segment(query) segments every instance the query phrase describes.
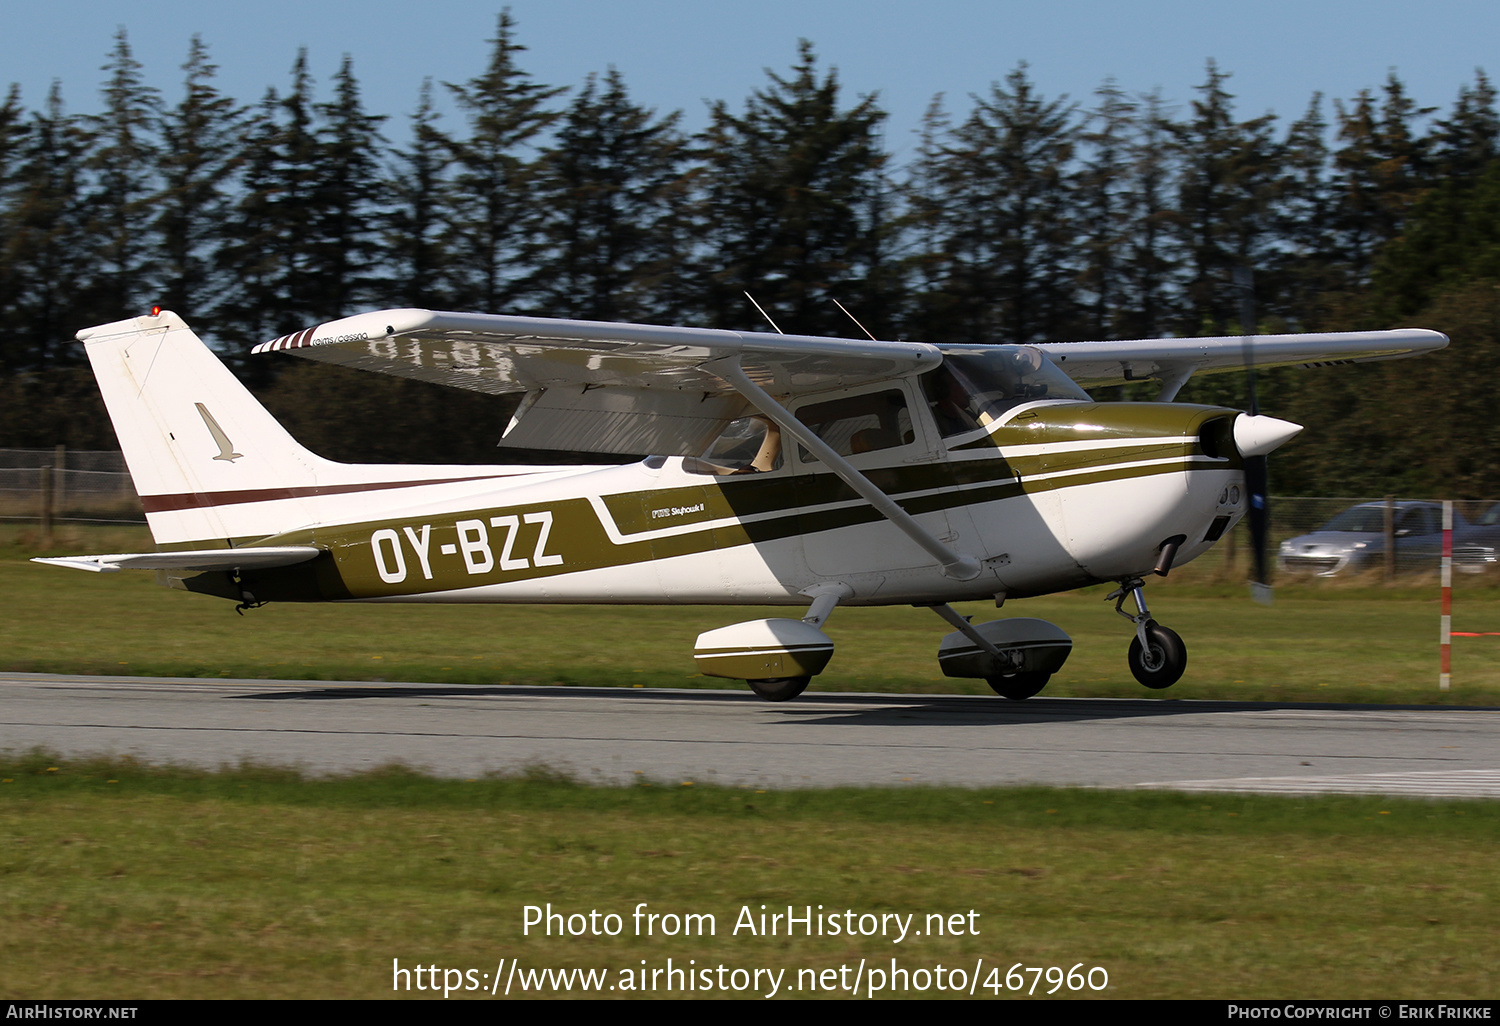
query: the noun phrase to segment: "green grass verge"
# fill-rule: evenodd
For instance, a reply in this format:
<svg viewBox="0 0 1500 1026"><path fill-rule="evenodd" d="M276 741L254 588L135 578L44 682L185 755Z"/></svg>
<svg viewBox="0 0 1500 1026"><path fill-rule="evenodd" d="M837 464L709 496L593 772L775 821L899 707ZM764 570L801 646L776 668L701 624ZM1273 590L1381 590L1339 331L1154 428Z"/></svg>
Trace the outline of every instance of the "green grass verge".
<svg viewBox="0 0 1500 1026"><path fill-rule="evenodd" d="M274 604L237 617L228 601L164 590L145 574L98 575L30 564L32 538L14 530L0 541L0 591L7 613L0 621L0 668L33 672L220 677L721 688L744 685L696 674L690 655L696 634L732 621L797 614L785 608L718 607L321 605ZM1429 580L1389 588L1369 581L1283 585L1270 608L1249 602L1243 585L1220 583L1212 564L1192 564L1147 589L1154 615L1184 636L1190 653L1187 675L1164 698L1500 705L1500 638L1468 638L1455 641L1452 691L1438 692L1438 588ZM906 607L837 609L826 629L839 648L829 669L814 682L814 690L989 694L984 682L943 678L936 665L937 644L949 628L930 612ZM1043 694L1052 696L1153 697L1132 679L1124 662L1131 627L1104 600L1106 586L1009 604L1002 613L983 603L960 607L979 621L1001 615L1035 616L1056 622L1073 636L1074 654ZM1500 590L1486 579L1459 576L1454 618L1455 630L1500 630ZM145 531L71 530L57 540L54 553L150 550Z"/></svg>
<svg viewBox="0 0 1500 1026"><path fill-rule="evenodd" d="M529 778L439 782L397 769L326 781L254 766L214 773L107 761L62 762L40 753L0 760L0 995L24 998L391 997L393 963L491 972L502 957L528 968L634 970L687 965L783 970L789 986L798 971L897 965L908 970L983 966L978 997L989 969L1023 966L1105 968L1112 998L1494 998L1500 803L1359 798L1299 798L1057 790L864 789L770 792L661 783L618 789L584 787L538 772ZM889 938L733 934L739 913L822 905L826 911L886 914L963 915L963 935ZM624 931L617 937L523 934L524 906L550 903L561 913L619 913ZM643 901L651 912L713 914L714 936L635 936L630 913Z"/></svg>

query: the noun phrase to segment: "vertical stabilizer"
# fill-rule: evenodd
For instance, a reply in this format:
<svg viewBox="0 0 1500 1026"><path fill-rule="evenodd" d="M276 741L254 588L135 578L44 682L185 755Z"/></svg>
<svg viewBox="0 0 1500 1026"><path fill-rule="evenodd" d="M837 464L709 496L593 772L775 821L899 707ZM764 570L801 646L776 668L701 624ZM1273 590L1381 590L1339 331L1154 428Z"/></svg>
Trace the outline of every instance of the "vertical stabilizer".
<svg viewBox="0 0 1500 1026"><path fill-rule="evenodd" d="M321 471L333 465L305 449L277 422L176 314L162 312L90 328L78 333L87 353L157 544L224 542L267 535L300 526L309 511L299 510L298 496L315 494Z"/></svg>

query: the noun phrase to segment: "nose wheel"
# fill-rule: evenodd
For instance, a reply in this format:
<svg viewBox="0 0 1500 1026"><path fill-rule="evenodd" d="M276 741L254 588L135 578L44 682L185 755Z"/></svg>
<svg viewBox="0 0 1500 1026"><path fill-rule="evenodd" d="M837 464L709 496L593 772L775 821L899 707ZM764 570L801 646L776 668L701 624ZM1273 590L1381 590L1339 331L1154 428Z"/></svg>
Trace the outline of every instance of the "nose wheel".
<svg viewBox="0 0 1500 1026"><path fill-rule="evenodd" d="M1148 621L1144 632L1147 639L1144 645L1139 637L1132 640L1129 650L1128 659L1131 671L1140 684L1152 689L1164 689L1176 683L1184 673L1186 662L1186 650L1183 641L1176 632Z"/></svg>
<svg viewBox="0 0 1500 1026"><path fill-rule="evenodd" d="M1128 662L1132 673L1139 683L1150 689L1165 689L1176 683L1185 671L1187 657L1185 644L1175 631L1159 625L1151 618L1145 602L1143 590L1144 584L1138 577L1121 582L1121 587L1107 597L1116 600L1116 612L1135 624L1136 634L1129 647ZM1133 598L1139 612L1133 615L1124 611L1123 604L1127 597Z"/></svg>

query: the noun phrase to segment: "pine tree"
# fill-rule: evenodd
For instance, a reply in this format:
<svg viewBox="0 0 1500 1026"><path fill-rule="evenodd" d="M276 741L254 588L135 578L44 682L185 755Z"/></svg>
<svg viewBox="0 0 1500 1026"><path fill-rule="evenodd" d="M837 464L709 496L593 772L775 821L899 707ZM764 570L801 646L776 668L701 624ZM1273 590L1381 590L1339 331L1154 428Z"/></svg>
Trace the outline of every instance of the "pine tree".
<svg viewBox="0 0 1500 1026"><path fill-rule="evenodd" d="M109 320L149 306L155 293L154 254L150 247L151 200L157 191L155 174L158 150L155 134L161 104L156 90L143 85L141 65L134 59L124 28L118 30L109 62L103 69L110 75L102 91L105 112L88 119L95 142L87 163L94 188L90 197L90 233L102 264L91 307L98 319Z"/></svg>
<svg viewBox="0 0 1500 1026"><path fill-rule="evenodd" d="M1084 293L1086 335L1096 339L1118 338L1126 291L1120 262L1131 225L1126 219L1130 140L1136 129L1136 106L1111 78L1096 90L1098 106L1090 112L1079 136L1084 156L1073 183L1075 214L1079 222L1081 265L1078 281Z"/></svg>
<svg viewBox="0 0 1500 1026"><path fill-rule="evenodd" d="M220 243L214 253L215 270L228 284L213 318L221 340L230 344L229 356L236 359L248 346L306 326L297 315L287 316L289 301L285 288L286 274L283 261L283 227L278 218L280 122L281 99L274 88L269 89L259 104L247 116L242 127L242 143L234 158L240 166L235 181L237 196L223 226ZM269 361L259 361L264 376Z"/></svg>
<svg viewBox="0 0 1500 1026"><path fill-rule="evenodd" d="M1435 124L1432 136L1432 176L1435 181L1472 180L1483 174L1500 151L1500 116L1496 110L1496 90L1482 70L1476 70L1474 87L1462 86L1450 117Z"/></svg>
<svg viewBox="0 0 1500 1026"><path fill-rule="evenodd" d="M1174 151L1171 143L1173 126L1167 108L1156 91L1139 97L1140 107L1128 148L1128 173L1122 195L1125 221L1130 228L1122 243L1122 251L1119 261L1121 285L1125 293L1118 317L1118 334L1127 338L1161 336L1173 314L1170 292L1179 261L1173 233L1177 211L1171 197L1177 174Z"/></svg>
<svg viewBox="0 0 1500 1026"><path fill-rule="evenodd" d="M319 193L321 147L316 128L316 110L306 48L300 48L292 70L292 88L279 103L279 121L272 156L272 190L270 195L273 247L286 331L319 322L328 307L323 293L326 283L320 280L315 253L317 243L319 204L327 199Z"/></svg>
<svg viewBox="0 0 1500 1026"><path fill-rule="evenodd" d="M12 84L0 109L0 320L13 325L18 323L19 282L20 271L16 264L19 257L15 243L20 231L19 217L23 194L20 170L29 133L20 97L19 86ZM7 373L11 346L5 342L0 342L0 375Z"/></svg>
<svg viewBox="0 0 1500 1026"><path fill-rule="evenodd" d="M1434 187L1411 211L1402 234L1382 248L1371 279L1382 321L1409 323L1444 292L1456 291L1474 282L1500 283L1500 161L1493 161L1485 172L1473 181L1455 180Z"/></svg>
<svg viewBox="0 0 1500 1026"><path fill-rule="evenodd" d="M1330 156L1326 141L1328 124L1322 113L1322 95L1315 92L1303 117L1291 125L1282 148L1284 157L1274 229L1281 243L1268 255L1267 264L1257 272L1262 316L1275 314L1304 327L1317 319L1322 295L1346 285L1332 225L1336 200L1329 174Z"/></svg>
<svg viewBox="0 0 1500 1026"><path fill-rule="evenodd" d="M207 312L222 289L214 268L213 251L220 238L229 203L227 186L239 163L239 137L244 114L231 99L220 94L212 82L217 70L199 36L192 37L188 57L182 68L186 74L184 99L160 117L159 132L162 142L157 162L161 191L151 202L157 214L152 224L160 263L160 305L192 320Z"/></svg>
<svg viewBox="0 0 1500 1026"><path fill-rule="evenodd" d="M518 67L515 57L526 49L513 40L514 24L507 8L501 15L488 70L464 85L445 83L468 120L468 137L439 136L452 161L454 173L446 214L445 244L453 257L452 298L464 307L490 312L513 312L522 295L526 277L521 258L527 240L535 230L534 163L523 151L560 116L545 105L565 89L540 86Z"/></svg>
<svg viewBox="0 0 1500 1026"><path fill-rule="evenodd" d="M217 253L220 269L233 284L225 296L218 318L223 336L240 348L309 326L329 317L328 282L318 263L319 204L328 200L319 190L322 154L315 118L317 113L305 48L293 62L291 90L282 97L272 88L246 121L239 155L238 198L227 222L224 241ZM258 383L272 372L268 360L244 366Z"/></svg>
<svg viewBox="0 0 1500 1026"><path fill-rule="evenodd" d="M544 313L604 320L669 319L682 312L662 301L671 295L686 244L680 231L685 190L686 142L678 130L679 113L657 118L653 111L631 104L621 76L612 68L601 86L592 74L558 126L555 145L545 148L538 178L538 199L543 211L536 247L529 260L535 268L531 290Z"/></svg>
<svg viewBox="0 0 1500 1026"><path fill-rule="evenodd" d="M96 322L80 301L91 283L103 273L95 241L89 233L85 162L89 151L89 136L79 118L65 113L59 84L53 83L44 111L34 113L19 155L9 236L3 242L12 278L15 319L3 336L3 365L9 372L39 370L78 362L81 354L69 341L79 328Z"/></svg>
<svg viewBox="0 0 1500 1026"><path fill-rule="evenodd" d="M1415 122L1431 113L1433 108L1418 108L1406 95L1404 86L1392 72L1384 87L1384 100L1378 107L1370 90L1360 90L1350 110L1336 102L1341 147L1334 153L1335 181L1339 197L1336 215L1340 245L1348 255L1352 284L1366 286L1380 246L1399 235L1409 209L1431 181L1427 158L1427 141L1415 135Z"/></svg>
<svg viewBox="0 0 1500 1026"><path fill-rule="evenodd" d="M417 108L411 119L411 146L395 152L396 164L389 181L391 205L386 218L385 261L391 270L393 295L404 305L420 308L444 308L451 306L441 288L445 265L445 250L438 239L447 157L436 127L438 116L433 103L431 79L423 80Z"/></svg>
<svg viewBox="0 0 1500 1026"><path fill-rule="evenodd" d="M935 135L941 124L932 121L916 175L923 194L913 209L929 251L920 258L928 264L926 290L938 284L942 315L922 323L922 335L938 340L1021 343L1063 338L1081 329L1074 292L1076 231L1071 211L1067 170L1073 156L1076 135L1075 108L1063 99L1048 101L1036 94L1023 63L985 97L975 97L975 111L945 138ZM917 301L932 312L931 294Z"/></svg>
<svg viewBox="0 0 1500 1026"><path fill-rule="evenodd" d="M1181 326L1185 332L1219 334L1238 318L1239 294L1234 282L1235 268L1260 266L1275 238L1270 222L1280 176L1277 151L1270 133L1274 114L1236 123L1233 117L1233 97L1225 88L1228 77L1210 60L1206 82L1197 88L1201 98L1193 101L1191 119L1176 126L1177 147L1181 162L1178 207L1178 230L1187 263L1186 297L1189 321Z"/></svg>
<svg viewBox="0 0 1500 1026"><path fill-rule="evenodd" d="M716 103L700 143L704 165L699 218L703 228L702 295L711 325L762 330L764 325L742 294L750 291L785 331L846 336L860 332L833 303L834 298L857 311L867 306L867 278L878 252L873 200L879 195L886 158L880 147L879 127L885 116L873 96L863 97L851 108L841 108L836 70L819 75L813 46L803 39L791 76L784 78L767 69L770 86L753 92L741 114L732 114L723 102Z"/></svg>
<svg viewBox="0 0 1500 1026"><path fill-rule="evenodd" d="M955 220L957 181L946 145L953 127L941 93L936 95L923 114L915 156L898 190L902 210L897 227L905 244L901 264L904 284L908 292L906 311L908 336L943 341L962 316L960 309L963 291L955 273L957 267L950 246L950 227Z"/></svg>
<svg viewBox="0 0 1500 1026"><path fill-rule="evenodd" d="M1378 148L1374 98L1368 88L1360 91L1347 109L1342 101L1335 101L1340 147L1334 154L1335 180L1337 203L1335 213L1339 247L1347 259L1351 285L1365 284L1377 247L1388 238L1382 225L1380 185L1378 174L1381 157Z"/></svg>
<svg viewBox="0 0 1500 1026"><path fill-rule="evenodd" d="M374 297L376 265L379 259L378 217L385 193L381 167L377 158L383 144L377 129L384 117L365 115L349 56L345 56L335 77L335 99L316 106L319 124L316 134L315 171L311 184L307 282L315 288L311 313L318 319L332 319L350 314L357 303Z"/></svg>

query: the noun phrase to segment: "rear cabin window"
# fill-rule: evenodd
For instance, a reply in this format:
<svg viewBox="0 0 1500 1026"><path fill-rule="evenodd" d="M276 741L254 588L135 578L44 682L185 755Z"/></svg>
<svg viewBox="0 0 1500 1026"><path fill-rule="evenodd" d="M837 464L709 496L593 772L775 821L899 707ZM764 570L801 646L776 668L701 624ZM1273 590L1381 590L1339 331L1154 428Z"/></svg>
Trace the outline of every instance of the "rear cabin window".
<svg viewBox="0 0 1500 1026"><path fill-rule="evenodd" d="M838 454L846 457L898 447L913 442L914 436L911 415L903 392L897 388L852 396L802 407L796 412L797 418ZM815 456L799 445L802 462L807 463L818 462Z"/></svg>

